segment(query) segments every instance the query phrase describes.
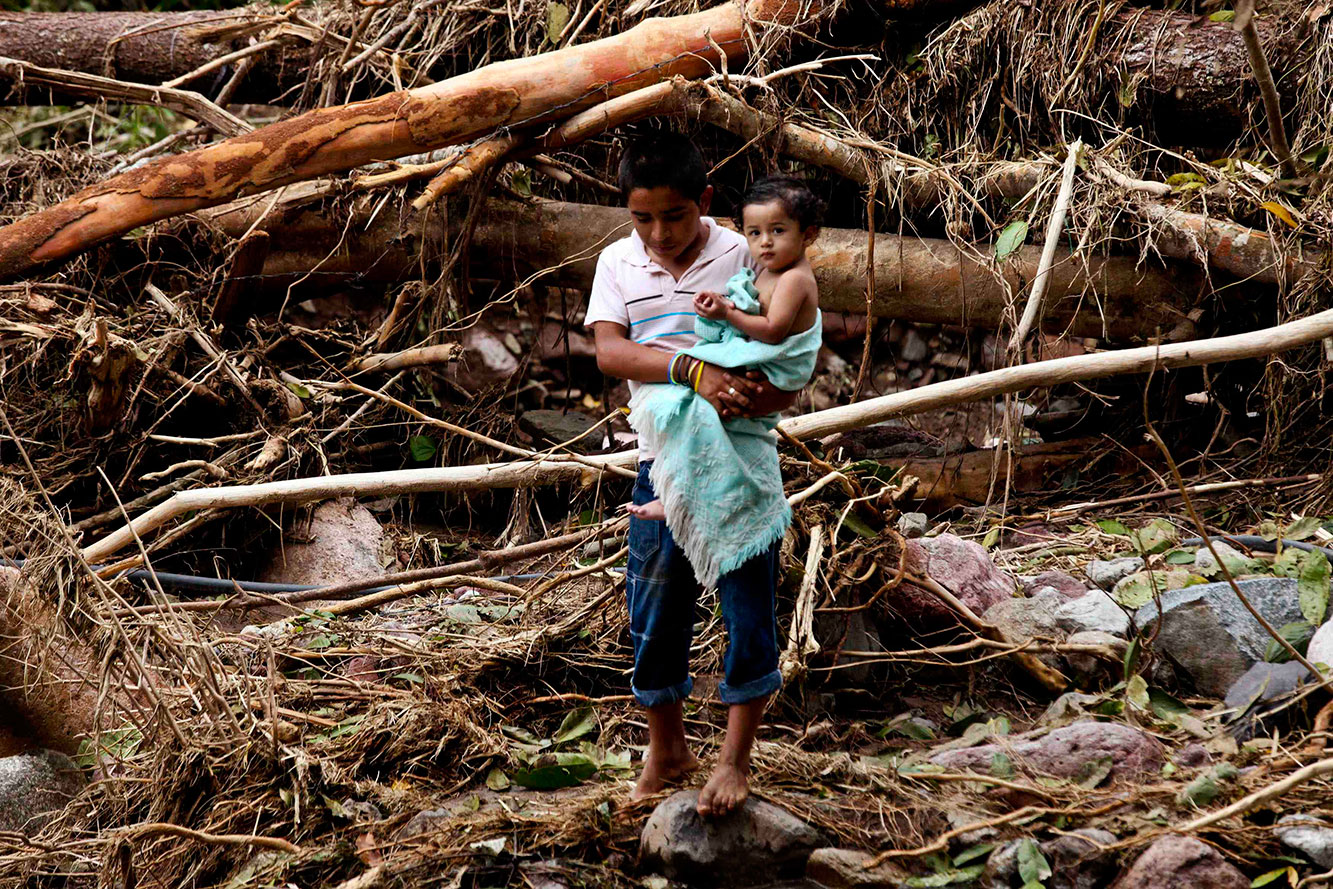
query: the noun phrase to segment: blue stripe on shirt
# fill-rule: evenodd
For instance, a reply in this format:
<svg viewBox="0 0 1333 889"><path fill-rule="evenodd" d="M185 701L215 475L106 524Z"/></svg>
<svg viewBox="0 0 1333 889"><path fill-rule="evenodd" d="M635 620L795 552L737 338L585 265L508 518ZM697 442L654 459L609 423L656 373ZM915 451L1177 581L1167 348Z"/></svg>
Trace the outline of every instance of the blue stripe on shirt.
<svg viewBox="0 0 1333 889"><path fill-rule="evenodd" d="M696 313L692 312L671 312L632 321L632 325L641 324L674 316L689 316L694 317Z"/></svg>
<svg viewBox="0 0 1333 889"><path fill-rule="evenodd" d="M636 340L635 342L641 344L653 339L666 336L683 335L692 335L696 332L692 329L665 332L653 335L640 340Z"/></svg>

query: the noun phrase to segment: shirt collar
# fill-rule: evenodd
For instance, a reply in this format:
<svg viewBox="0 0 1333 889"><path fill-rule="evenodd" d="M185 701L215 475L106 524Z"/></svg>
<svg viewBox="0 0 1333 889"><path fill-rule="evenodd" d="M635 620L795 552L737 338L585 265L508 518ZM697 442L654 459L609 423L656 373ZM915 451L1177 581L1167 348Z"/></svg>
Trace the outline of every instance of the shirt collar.
<svg viewBox="0 0 1333 889"><path fill-rule="evenodd" d="M726 239L720 236L721 229L713 218L708 216L701 216L700 219L707 232L707 239L703 248L691 268L713 260L730 252L737 247L735 243L727 243ZM646 267L658 265L647 253L645 244L637 231L630 231L631 247L628 259L633 266Z"/></svg>

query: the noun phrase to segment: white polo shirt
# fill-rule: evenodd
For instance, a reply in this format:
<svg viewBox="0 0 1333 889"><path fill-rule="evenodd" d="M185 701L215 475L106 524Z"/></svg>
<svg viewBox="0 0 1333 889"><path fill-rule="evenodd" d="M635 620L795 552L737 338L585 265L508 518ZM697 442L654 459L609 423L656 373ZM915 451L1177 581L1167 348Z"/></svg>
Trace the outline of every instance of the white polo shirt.
<svg viewBox="0 0 1333 889"><path fill-rule="evenodd" d="M699 255L679 280L651 258L637 232L606 247L600 254L585 319L587 327L599 321L610 321L623 325L634 342L671 353L693 346L699 340L694 331L693 296L700 291L724 292L727 281L744 267L754 268L745 238L741 234L721 227L710 217L700 217L708 233L708 239ZM628 380L631 396L637 393L641 383Z"/></svg>

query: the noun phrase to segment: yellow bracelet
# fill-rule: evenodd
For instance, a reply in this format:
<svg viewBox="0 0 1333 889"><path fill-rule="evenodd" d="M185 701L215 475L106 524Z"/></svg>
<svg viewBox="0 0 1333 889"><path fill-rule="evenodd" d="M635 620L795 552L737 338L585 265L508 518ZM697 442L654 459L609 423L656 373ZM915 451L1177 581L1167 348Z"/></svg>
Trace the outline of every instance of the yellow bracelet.
<svg viewBox="0 0 1333 889"><path fill-rule="evenodd" d="M694 375L693 384L693 390L697 393L701 380L704 363L701 359L696 359L697 362Z"/></svg>

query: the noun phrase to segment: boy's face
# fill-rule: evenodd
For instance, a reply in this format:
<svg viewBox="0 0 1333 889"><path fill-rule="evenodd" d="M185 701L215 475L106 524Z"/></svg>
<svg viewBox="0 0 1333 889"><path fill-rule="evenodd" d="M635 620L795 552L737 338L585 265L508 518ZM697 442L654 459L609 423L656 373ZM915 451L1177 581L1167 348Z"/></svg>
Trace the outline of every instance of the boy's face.
<svg viewBox="0 0 1333 889"><path fill-rule="evenodd" d="M652 188L635 188L629 194L627 204L635 230L643 241L651 257L660 262L673 262L687 252L702 235L700 217L707 213L711 201L712 187L708 186L697 200L685 197L676 189L666 186Z"/></svg>

